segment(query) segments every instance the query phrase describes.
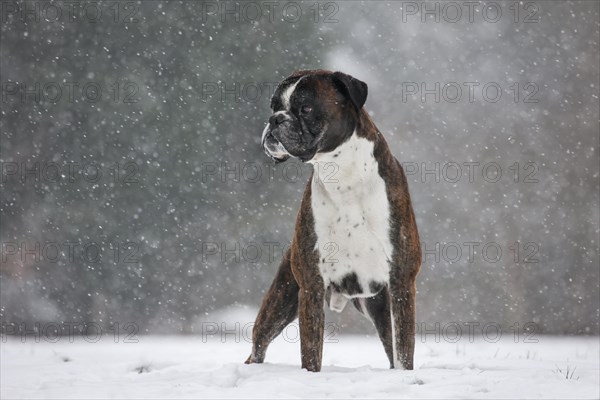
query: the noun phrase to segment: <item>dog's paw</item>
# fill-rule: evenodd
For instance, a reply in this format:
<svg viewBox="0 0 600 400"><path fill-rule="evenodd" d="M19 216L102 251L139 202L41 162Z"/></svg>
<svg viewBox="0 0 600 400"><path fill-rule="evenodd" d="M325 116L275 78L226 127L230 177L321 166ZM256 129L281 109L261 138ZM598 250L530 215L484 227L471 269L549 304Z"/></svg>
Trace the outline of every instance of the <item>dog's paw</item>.
<svg viewBox="0 0 600 400"><path fill-rule="evenodd" d="M246 360L244 363L246 364L261 363L264 361L260 359L259 359L251 354Z"/></svg>

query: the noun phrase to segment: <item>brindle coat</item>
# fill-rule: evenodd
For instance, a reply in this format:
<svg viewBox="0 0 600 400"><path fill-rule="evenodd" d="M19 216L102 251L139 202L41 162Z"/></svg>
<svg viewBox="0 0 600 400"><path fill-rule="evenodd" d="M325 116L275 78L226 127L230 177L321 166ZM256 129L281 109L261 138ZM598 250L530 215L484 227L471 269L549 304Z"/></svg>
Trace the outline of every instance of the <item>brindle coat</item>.
<svg viewBox="0 0 600 400"><path fill-rule="evenodd" d="M398 358L405 369L413 369L415 337L415 281L421 265L421 253L418 231L411 203L406 177L400 164L391 153L385 140L362 106L351 118L358 135L374 142L374 156L378 163L378 172L386 184L387 198L390 204L390 238L394 248L390 262L389 284L382 288L376 296L365 299L364 308L357 299L353 299L353 303L360 312L369 316L376 328L390 362L390 368L394 368L392 332L395 332ZM311 177L305 190L296 221L296 227L291 246L284 256L274 280L263 300L253 331L253 351L245 363L263 363L268 344L290 323L298 316L300 325L301 351L302 368L316 372L321 370L324 327L324 301L329 302L328 292L318 268L319 253L315 246L317 240L311 206ZM304 71L293 75L288 79L300 76L304 73L321 73L321 71ZM348 95L352 98L354 94L350 88Z"/></svg>

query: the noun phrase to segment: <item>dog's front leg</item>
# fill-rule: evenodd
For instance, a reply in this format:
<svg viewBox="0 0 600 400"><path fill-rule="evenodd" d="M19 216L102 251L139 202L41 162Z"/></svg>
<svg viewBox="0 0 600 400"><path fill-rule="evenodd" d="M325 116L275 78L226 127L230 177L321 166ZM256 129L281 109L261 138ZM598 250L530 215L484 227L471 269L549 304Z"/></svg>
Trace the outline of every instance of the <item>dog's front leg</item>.
<svg viewBox="0 0 600 400"><path fill-rule="evenodd" d="M319 372L322 364L322 357L324 326L324 297L325 291L322 278L318 275L311 283L300 288L299 297L299 320L300 328L302 368L306 369L313 372Z"/></svg>

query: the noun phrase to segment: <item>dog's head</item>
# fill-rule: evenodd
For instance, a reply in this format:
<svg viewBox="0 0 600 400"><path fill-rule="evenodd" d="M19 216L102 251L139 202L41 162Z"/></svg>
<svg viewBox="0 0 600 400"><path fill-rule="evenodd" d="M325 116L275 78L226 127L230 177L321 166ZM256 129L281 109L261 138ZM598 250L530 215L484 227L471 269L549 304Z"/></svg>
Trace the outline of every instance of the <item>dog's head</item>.
<svg viewBox="0 0 600 400"><path fill-rule="evenodd" d="M296 72L282 81L277 87L271 101L272 113L262 135L262 146L266 154L277 162L282 162L293 156L304 162L310 161L317 153L326 153L335 149L352 135L359 117L360 111L366 100L368 89L365 83L344 73L319 70L305 70Z"/></svg>

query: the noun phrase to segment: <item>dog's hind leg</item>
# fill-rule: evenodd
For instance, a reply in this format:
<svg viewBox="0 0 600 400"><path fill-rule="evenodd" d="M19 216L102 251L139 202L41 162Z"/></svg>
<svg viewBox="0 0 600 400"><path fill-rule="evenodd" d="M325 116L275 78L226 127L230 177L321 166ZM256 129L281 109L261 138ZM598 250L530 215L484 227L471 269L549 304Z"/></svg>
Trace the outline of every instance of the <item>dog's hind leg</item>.
<svg viewBox="0 0 600 400"><path fill-rule="evenodd" d="M277 337L285 327L295 319L298 314L298 296L299 288L291 271L290 256L291 251L289 250L285 253L274 280L270 288L264 297L257 317L253 329L253 343L252 352L245 363L263 363L267 348L271 341Z"/></svg>
<svg viewBox="0 0 600 400"><path fill-rule="evenodd" d="M392 321L390 313L390 301L387 287L384 287L377 295L367 298L352 298L354 306L374 324L387 356L390 363L390 368L393 368L393 352Z"/></svg>

